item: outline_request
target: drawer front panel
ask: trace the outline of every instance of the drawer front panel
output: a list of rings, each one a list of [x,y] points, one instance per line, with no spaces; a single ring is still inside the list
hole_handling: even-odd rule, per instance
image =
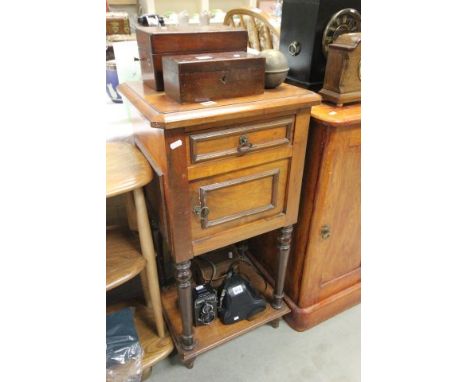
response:
[[[251,168],[200,180],[191,183],[192,207],[192,234],[194,239],[206,236],[224,229],[241,225],[261,218],[278,214],[283,212],[286,186],[288,177],[289,159],[284,159],[279,161]]]
[[[265,149],[285,145],[291,145],[294,118],[292,116],[270,121],[264,122],[202,133],[191,134],[189,137],[190,159],[192,163],[196,163],[205,161],[233,156],[239,156]]]

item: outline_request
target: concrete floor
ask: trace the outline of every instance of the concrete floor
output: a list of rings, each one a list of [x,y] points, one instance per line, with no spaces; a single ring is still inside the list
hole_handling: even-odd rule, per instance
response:
[[[176,356],[169,357],[155,366],[148,382],[218,381],[229,382],[298,382],[302,381],[315,382],[360,382],[360,304],[307,331],[300,333],[293,330],[282,320],[278,329],[274,329],[270,326],[263,326],[199,356],[195,361],[194,367],[190,370],[181,365]]]

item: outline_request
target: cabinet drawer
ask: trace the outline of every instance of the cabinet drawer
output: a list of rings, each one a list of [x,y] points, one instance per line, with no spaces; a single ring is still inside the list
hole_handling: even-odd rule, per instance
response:
[[[192,235],[195,240],[227,228],[235,227],[262,218],[282,213],[285,205],[284,200],[289,168],[290,159],[286,158],[275,162],[204,179],[192,182],[190,187],[192,206]]]
[[[268,148],[291,144],[294,121],[294,117],[291,116],[273,120],[234,127],[218,130],[192,134],[188,137],[189,141],[190,159],[192,163],[196,163],[215,159],[219,159],[232,156],[241,156],[249,153]]]

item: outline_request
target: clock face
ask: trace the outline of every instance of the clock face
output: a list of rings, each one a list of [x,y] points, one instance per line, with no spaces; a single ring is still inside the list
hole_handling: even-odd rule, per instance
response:
[[[359,32],[361,31],[361,17],[360,13],[356,10],[351,8],[347,8],[338,12],[333,15],[325,28],[323,35],[322,42],[322,47],[323,53],[327,58],[329,44],[333,43],[339,35],[346,33]]]

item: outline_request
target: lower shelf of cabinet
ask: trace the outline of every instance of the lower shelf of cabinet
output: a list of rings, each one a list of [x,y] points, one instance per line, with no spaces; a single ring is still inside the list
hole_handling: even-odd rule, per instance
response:
[[[155,323],[152,311],[141,304],[118,304],[107,307],[107,313],[110,313],[119,310],[128,306],[135,306],[135,311],[134,320],[140,343],[143,350],[143,355],[142,366],[143,370],[148,369],[158,362],[166,358],[173,350],[173,343],[169,335],[163,338],[159,337],[156,333]]]
[[[195,348],[189,351],[183,350],[179,342],[179,339],[182,332],[182,320],[179,312],[177,287],[174,285],[162,290],[162,301],[166,322],[178,352],[183,362],[189,361],[201,354],[263,325],[280,318],[290,312],[289,307],[284,302],[281,309],[275,309],[271,307],[270,302],[272,301],[273,289],[271,285],[267,283],[267,287],[263,294],[268,303],[266,309],[262,312],[254,317],[251,321],[245,320],[229,325],[224,325],[219,318],[208,325],[193,327],[193,333],[195,341]],[[264,281],[255,274],[252,274],[249,278],[256,289],[260,291],[264,289]]]

